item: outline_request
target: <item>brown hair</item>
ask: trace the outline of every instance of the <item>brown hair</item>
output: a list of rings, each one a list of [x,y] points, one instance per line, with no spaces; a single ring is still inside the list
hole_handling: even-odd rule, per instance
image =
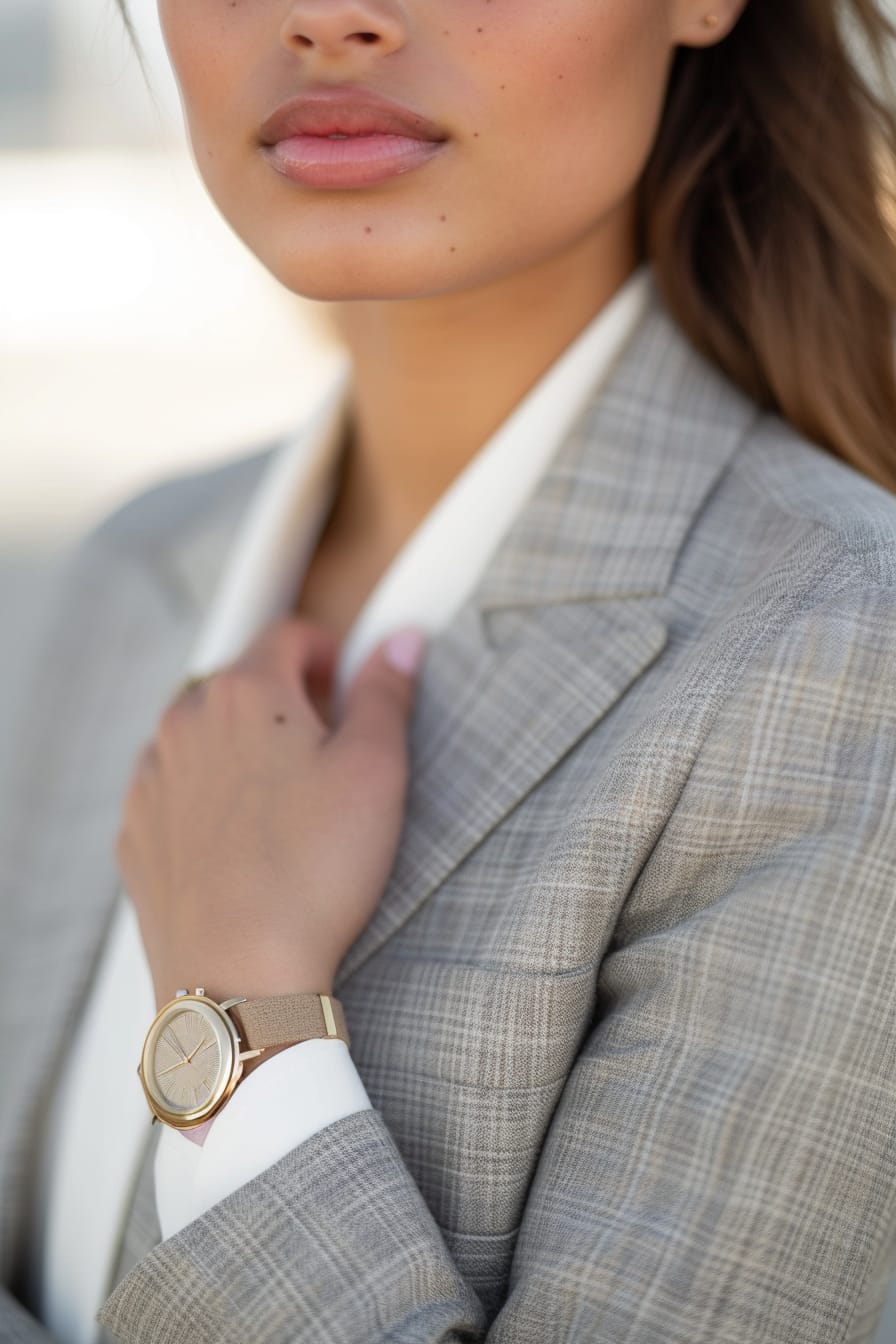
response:
[[[896,373],[892,315],[896,300],[894,168],[896,161],[896,107],[887,63],[896,33],[876,0],[749,0],[732,30],[713,47],[676,49],[658,135],[639,185],[641,241],[668,307],[694,344],[759,404],[778,412],[802,433],[891,490],[896,490]]]
[[[896,490],[896,367],[893,319],[896,294],[896,105],[889,70],[896,30],[882,10],[883,0],[750,0],[727,36],[706,48],[678,47],[674,55],[658,134],[638,187],[640,254],[649,258],[666,306],[691,342],[758,404],[781,415],[810,439],[889,489]],[[116,0],[133,39],[125,0]]]

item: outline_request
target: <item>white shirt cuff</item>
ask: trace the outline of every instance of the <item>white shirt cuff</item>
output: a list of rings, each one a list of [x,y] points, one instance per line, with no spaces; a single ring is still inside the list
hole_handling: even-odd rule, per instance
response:
[[[164,1241],[234,1190],[242,1186],[316,1132],[348,1114],[371,1107],[371,1102],[344,1040],[317,1038],[290,1046],[254,1069],[240,1084],[217,1115],[202,1145],[191,1142],[174,1128],[165,1124],[156,1149],[154,1172],[156,1206]]]

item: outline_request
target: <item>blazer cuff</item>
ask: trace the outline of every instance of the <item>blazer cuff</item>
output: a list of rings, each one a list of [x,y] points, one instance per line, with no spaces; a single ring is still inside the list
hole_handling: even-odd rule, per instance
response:
[[[157,1212],[163,1240],[169,1238],[237,1188],[249,1182],[299,1144],[343,1116],[371,1107],[369,1097],[344,1040],[318,1038],[297,1043],[273,1056],[241,1082],[215,1118],[202,1145],[184,1141],[183,1133],[165,1124],[153,1160]]]
[[[377,1109],[367,1108],[320,1132],[174,1236],[157,1244],[116,1286],[97,1314],[97,1322],[127,1344],[159,1344],[163,1340],[187,1340],[194,1344],[268,1344],[288,1339],[295,1344],[367,1344],[386,1339],[416,1344],[485,1339],[486,1314],[479,1297],[461,1273],[436,1222]]]

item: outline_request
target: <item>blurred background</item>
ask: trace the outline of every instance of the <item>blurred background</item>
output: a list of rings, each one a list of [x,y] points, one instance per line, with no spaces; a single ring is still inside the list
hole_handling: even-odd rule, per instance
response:
[[[0,0],[0,463],[0,612],[3,622],[0,692],[7,707],[15,703],[61,562],[76,537],[117,503],[155,479],[250,450],[301,420],[336,353],[318,305],[300,299],[275,282],[223,220],[208,197],[188,154],[177,91],[159,31],[155,0],[128,0],[148,72],[145,80],[113,0]]]
[[[3,623],[0,693],[5,714],[11,714],[67,548],[86,528],[127,496],[162,476],[243,453],[300,421],[337,355],[317,307],[278,286],[226,225],[206,195],[188,155],[178,97],[157,23],[156,0],[130,0],[130,10],[145,57],[149,88],[112,0],[3,0],[0,6],[0,308],[0,617]],[[896,1287],[875,1343],[896,1344]]]

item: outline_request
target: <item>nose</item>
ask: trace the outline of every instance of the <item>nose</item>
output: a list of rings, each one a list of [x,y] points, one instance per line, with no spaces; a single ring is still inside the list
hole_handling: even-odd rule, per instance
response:
[[[355,59],[358,53],[369,51],[381,57],[400,49],[406,39],[406,27],[398,8],[391,0],[294,0],[284,21],[281,34],[284,43],[291,49],[333,60]]]

